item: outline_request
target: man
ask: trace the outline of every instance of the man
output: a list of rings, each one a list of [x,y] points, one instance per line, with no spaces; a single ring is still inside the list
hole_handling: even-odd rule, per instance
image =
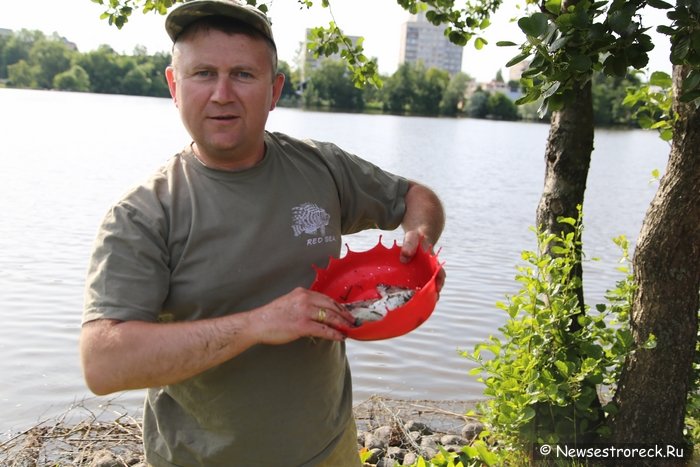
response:
[[[165,26],[174,43],[172,66],[165,71],[171,93],[193,142],[144,184],[132,190],[109,211],[99,231],[88,274],[81,340],[81,357],[87,385],[97,394],[148,387],[144,411],[144,445],[150,466],[236,466],[359,465],[351,403],[352,391],[341,327],[352,325],[350,313],[327,296],[308,290],[315,274],[311,264],[324,265],[341,251],[341,235],[372,227],[405,229],[401,260],[410,261],[422,239],[429,247],[439,239],[445,217],[438,198],[426,187],[385,172],[331,144],[300,140],[264,130],[267,117],[279,98],[285,77],[277,72],[276,47],[267,18],[256,9],[228,0],[192,0],[172,10]]]

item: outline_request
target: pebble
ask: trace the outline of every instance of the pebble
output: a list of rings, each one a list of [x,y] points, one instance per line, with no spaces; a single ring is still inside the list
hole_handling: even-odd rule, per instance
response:
[[[462,437],[468,440],[472,440],[476,438],[481,432],[484,428],[483,424],[479,422],[469,422],[462,428],[461,433]]]
[[[370,431],[358,431],[358,448],[366,448],[370,454],[363,467],[393,467],[397,465],[409,466],[415,464],[421,455],[426,461],[438,454],[440,445],[448,452],[459,452],[463,446],[469,444],[483,429],[483,424],[476,422],[469,422],[460,430],[459,434],[451,433],[437,433],[423,422],[409,421],[402,426],[405,431],[395,429],[390,426],[381,426]],[[407,435],[412,442],[405,440]],[[416,452],[417,445],[420,452]]]

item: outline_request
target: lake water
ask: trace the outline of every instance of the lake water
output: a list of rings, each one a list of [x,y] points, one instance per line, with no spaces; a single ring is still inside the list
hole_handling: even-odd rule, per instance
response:
[[[143,179],[189,142],[170,99],[0,89],[0,374],[0,435],[63,412],[73,403],[87,398],[92,403],[113,400],[114,396],[92,399],[81,378],[77,349],[85,269],[96,229],[106,210],[127,188]],[[447,281],[432,317],[417,330],[400,338],[375,342],[348,341],[348,352],[353,374],[356,402],[375,394],[400,399],[473,400],[482,398],[482,385],[466,373],[473,367],[457,350],[470,350],[504,324],[504,314],[494,304],[518,289],[513,277],[521,250],[535,247],[531,230],[544,176],[543,154],[549,126],[541,124],[311,112],[280,108],[271,113],[268,128],[296,136],[329,140],[389,170],[426,183],[439,193],[447,210],[447,226],[440,242],[440,259],[446,263]],[[610,238],[623,234],[635,240],[656,185],[649,182],[652,169],[664,169],[670,147],[650,132],[598,130],[585,202],[585,254],[603,261],[585,264],[584,278],[588,304],[598,303],[620,277],[615,268],[619,253]],[[387,246],[401,234],[371,231],[343,239],[355,251],[373,247],[381,233]],[[140,390],[120,394],[116,400],[129,411],[139,412],[143,395]]]

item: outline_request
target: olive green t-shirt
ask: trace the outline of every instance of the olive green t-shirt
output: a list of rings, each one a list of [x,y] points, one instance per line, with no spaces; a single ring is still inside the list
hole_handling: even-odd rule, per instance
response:
[[[211,318],[256,308],[300,286],[308,288],[316,274],[312,266],[326,267],[329,258],[340,254],[341,236],[369,228],[393,229],[399,226],[405,210],[404,197],[409,183],[329,143],[297,140],[279,133],[265,133],[266,153],[260,164],[235,173],[208,168],[198,161],[189,148],[177,155],[144,184],[130,191],[108,211],[97,237],[87,279],[83,323],[100,318],[168,322]],[[257,345],[223,364],[178,384],[148,389],[144,414],[144,441],[148,462],[155,466],[283,466],[314,465],[330,453],[351,415],[351,380],[343,343],[302,338],[284,346]]]

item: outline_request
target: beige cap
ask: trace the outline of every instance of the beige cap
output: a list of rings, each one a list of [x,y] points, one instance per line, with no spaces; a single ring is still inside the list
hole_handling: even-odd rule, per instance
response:
[[[166,19],[165,28],[173,43],[184,29],[192,23],[207,16],[218,16],[232,18],[243,22],[251,26],[258,31],[275,45],[270,22],[266,15],[257,8],[235,0],[191,0],[181,4],[170,12]]]

